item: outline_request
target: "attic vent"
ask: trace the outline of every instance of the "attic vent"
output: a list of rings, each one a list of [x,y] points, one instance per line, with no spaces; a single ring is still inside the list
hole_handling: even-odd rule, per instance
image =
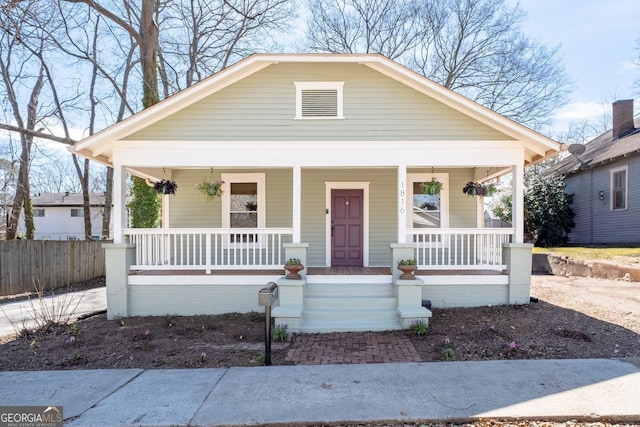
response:
[[[301,106],[302,110],[302,117],[337,117],[337,90],[302,90],[302,97]]]
[[[296,119],[343,119],[343,86],[344,82],[295,82],[296,90]]]

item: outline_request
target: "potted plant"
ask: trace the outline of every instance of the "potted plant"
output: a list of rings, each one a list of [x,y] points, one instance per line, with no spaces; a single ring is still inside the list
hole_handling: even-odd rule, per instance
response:
[[[162,194],[175,194],[176,191],[178,186],[177,185],[174,181],[162,179],[162,180],[158,181],[154,183],[154,189],[158,192]]]
[[[223,192],[222,187],[224,181],[219,180],[215,182],[209,182],[206,178],[202,182],[196,185],[199,191],[210,199],[221,196]]]
[[[482,184],[477,182],[469,181],[463,188],[462,192],[470,196],[476,196],[483,197],[485,196],[490,197],[495,193],[496,189],[495,184],[491,183],[487,184]]]
[[[443,184],[434,177],[429,181],[421,184],[421,189],[424,195],[435,195],[440,194]]]
[[[399,278],[405,280],[412,280],[416,278],[414,274],[417,269],[417,261],[414,259],[404,259],[399,261],[397,267],[402,273]]]
[[[284,267],[288,274],[284,277],[287,279],[292,279],[297,280],[301,279],[301,275],[298,272],[304,269],[300,259],[296,258],[291,258],[286,261]]]

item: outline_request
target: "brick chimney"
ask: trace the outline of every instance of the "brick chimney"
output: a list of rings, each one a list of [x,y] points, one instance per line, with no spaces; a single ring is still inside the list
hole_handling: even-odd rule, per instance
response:
[[[633,99],[629,99],[627,100],[620,100],[613,102],[612,106],[613,124],[613,140],[615,140],[626,135],[634,130],[633,111]]]

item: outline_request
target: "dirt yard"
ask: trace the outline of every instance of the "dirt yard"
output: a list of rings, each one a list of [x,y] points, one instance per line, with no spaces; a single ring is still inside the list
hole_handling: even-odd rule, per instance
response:
[[[371,342],[396,347],[399,343],[414,354],[404,361],[485,360],[500,359],[548,358],[640,357],[640,283],[620,281],[548,276],[534,276],[532,283],[532,295],[539,301],[523,306],[506,306],[434,310],[427,334],[418,335],[411,331],[328,334],[320,334],[313,337],[289,334],[283,342],[273,342],[273,365],[312,363],[367,363],[385,360],[350,357],[356,354],[371,352]],[[264,315],[256,313],[213,316],[127,318],[109,321],[102,315],[78,321],[70,325],[53,326],[12,339],[0,339],[0,370],[94,369],[99,368],[177,368],[255,366],[262,365],[264,360]],[[326,358],[298,357],[314,351],[325,354]],[[323,345],[340,349],[336,357]],[[312,337],[314,350],[305,345]]]

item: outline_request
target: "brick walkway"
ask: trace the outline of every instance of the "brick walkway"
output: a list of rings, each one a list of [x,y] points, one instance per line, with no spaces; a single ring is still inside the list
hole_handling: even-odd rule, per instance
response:
[[[294,344],[287,354],[286,361],[301,365],[368,363],[408,362],[420,362],[421,358],[413,345],[408,338],[400,337],[383,333],[326,333],[324,334],[305,334],[296,336]]]

